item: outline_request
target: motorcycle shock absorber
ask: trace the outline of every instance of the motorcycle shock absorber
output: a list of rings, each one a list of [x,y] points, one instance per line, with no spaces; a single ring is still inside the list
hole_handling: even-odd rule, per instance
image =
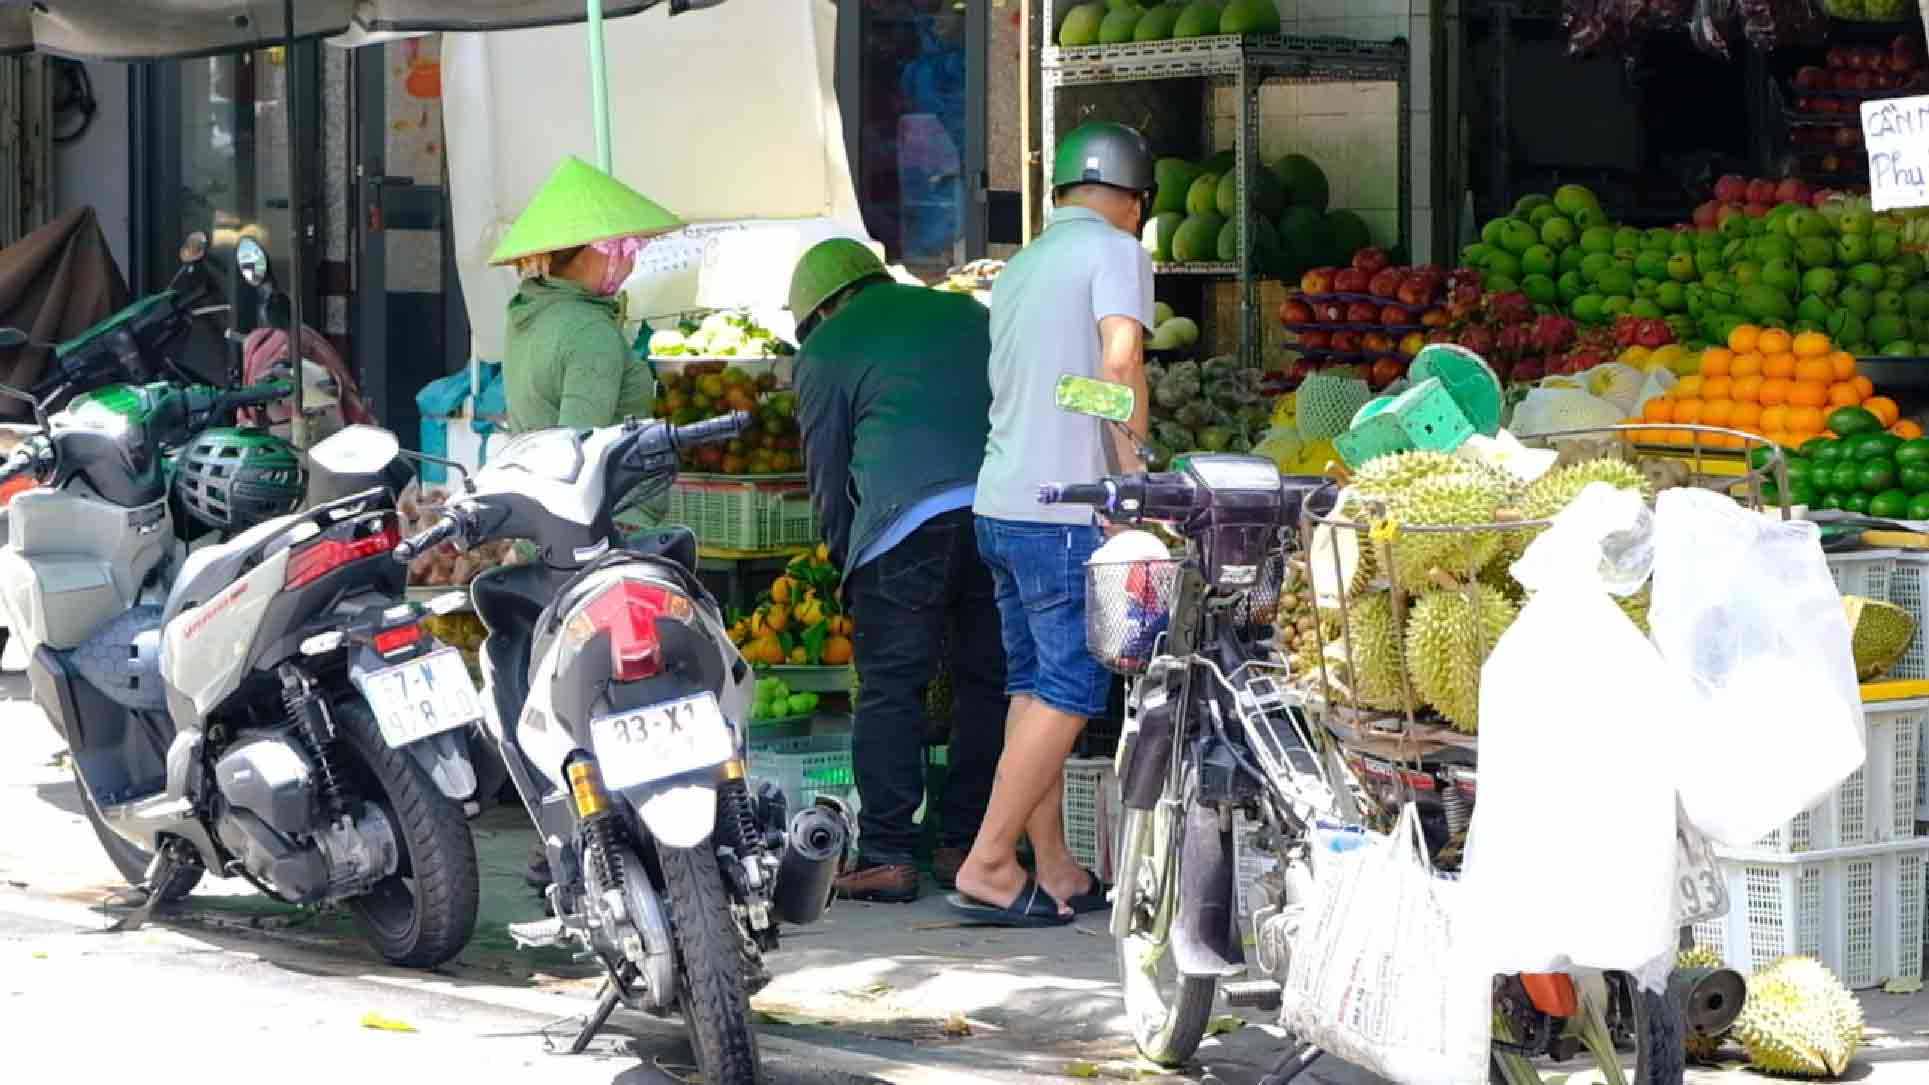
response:
[[[746,780],[741,774],[736,774],[723,782],[718,792],[718,825],[722,842],[733,849],[740,858],[749,855],[761,846],[764,836]]]
[[[332,754],[333,725],[321,696],[316,693],[312,681],[298,668],[289,663],[280,669],[284,706],[293,731],[305,746],[318,771],[324,808],[331,820],[346,814],[346,800]]]
[[[610,807],[595,760],[578,751],[565,762],[565,774],[569,781],[580,827],[584,864],[598,893],[623,889],[626,872],[621,853],[620,822]]]
[[[1471,822],[1472,802],[1453,781],[1449,780],[1441,792],[1441,801],[1450,835],[1458,836],[1468,831]]]

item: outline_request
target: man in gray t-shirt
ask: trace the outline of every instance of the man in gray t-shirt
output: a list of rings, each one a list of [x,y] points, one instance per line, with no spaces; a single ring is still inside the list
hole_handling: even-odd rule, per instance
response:
[[[1057,925],[1107,905],[1098,878],[1075,861],[1066,846],[1060,810],[1062,766],[1087,719],[1105,712],[1111,679],[1086,649],[1083,567],[1103,537],[1089,509],[1038,503],[1042,482],[1090,482],[1109,474],[1144,470],[1131,441],[1094,419],[1061,411],[1055,405],[1055,385],[1064,373],[1128,385],[1137,395],[1132,431],[1145,433],[1148,396],[1141,348],[1153,307],[1153,269],[1139,238],[1154,177],[1153,159],[1142,135],[1122,125],[1094,122],[1071,132],[1057,151],[1053,171],[1054,207],[1048,229],[1013,259],[994,284],[990,321],[991,428],[974,502],[979,550],[995,579],[1010,701],[1005,745],[986,816],[958,879],[952,906],[974,922],[1014,926]],[[1017,861],[1019,837],[1029,836],[1037,871],[1034,878]]]

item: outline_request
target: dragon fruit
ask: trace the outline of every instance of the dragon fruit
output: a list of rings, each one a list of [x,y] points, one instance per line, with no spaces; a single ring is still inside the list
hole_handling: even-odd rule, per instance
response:
[[[1534,323],[1530,337],[1533,350],[1543,354],[1552,354],[1566,350],[1574,341],[1578,326],[1572,319],[1556,315],[1543,315]]]

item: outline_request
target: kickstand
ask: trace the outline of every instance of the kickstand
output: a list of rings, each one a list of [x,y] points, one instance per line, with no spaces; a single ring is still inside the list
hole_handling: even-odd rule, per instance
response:
[[[616,985],[606,978],[600,993],[597,1006],[587,1019],[570,1046],[569,1054],[581,1054],[605,1024],[620,1001],[620,994]]]
[[[107,932],[132,932],[142,928],[162,901],[162,889],[171,881],[179,862],[173,855],[170,847],[164,846],[154,857],[147,870],[143,884],[135,888],[144,894],[144,899],[141,904],[106,928]]]
[[[1323,1055],[1322,1049],[1312,1044],[1303,1044],[1283,1057],[1266,1076],[1261,1079],[1258,1085],[1288,1085]]]

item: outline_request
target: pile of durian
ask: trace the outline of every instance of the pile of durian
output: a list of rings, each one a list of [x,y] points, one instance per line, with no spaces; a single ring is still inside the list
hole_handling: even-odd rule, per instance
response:
[[[1361,466],[1344,489],[1333,519],[1378,527],[1363,531],[1323,524],[1314,531],[1307,558],[1321,629],[1342,626],[1322,647],[1334,694],[1354,707],[1375,712],[1433,714],[1465,733],[1478,733],[1480,667],[1519,612],[1525,593],[1508,570],[1542,528],[1519,526],[1524,522],[1552,520],[1591,483],[1601,482],[1653,498],[1653,483],[1643,470],[1623,460],[1603,457],[1558,466],[1528,485],[1507,470],[1479,461],[1430,452],[1404,452],[1377,458]],[[1646,631],[1647,589],[1617,601],[1637,626]],[[1412,530],[1423,527],[1464,527],[1476,530],[1437,532]]]
[[[1724,1041],[1731,1038],[1740,1043],[1752,1067],[1770,1075],[1803,1078],[1835,1079],[1846,1073],[1864,1038],[1864,1017],[1857,997],[1825,966],[1812,957],[1792,956],[1780,959],[1748,979],[1745,1006],[1728,1033],[1720,1036],[1685,1035],[1687,1057],[1696,1062],[1713,1064]],[[1679,969],[1722,967],[1720,955],[1711,948],[1699,946],[1680,955],[1676,963]]]

